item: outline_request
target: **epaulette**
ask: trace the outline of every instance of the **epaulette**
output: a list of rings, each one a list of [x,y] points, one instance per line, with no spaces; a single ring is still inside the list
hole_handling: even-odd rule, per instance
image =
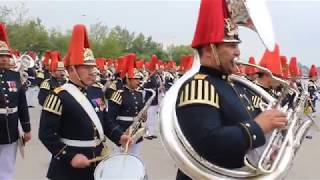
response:
[[[55,94],[52,94],[48,95],[44,103],[43,110],[59,115],[63,114],[62,113],[62,106],[60,98]]]
[[[193,79],[189,82],[185,84],[181,87],[179,95],[180,95],[178,101],[179,101],[178,106],[179,107],[192,104],[204,104],[212,106],[216,108],[219,108],[219,96],[215,88],[212,84],[210,84],[208,80],[202,79],[207,77],[205,76],[201,76],[201,79]]]
[[[40,86],[40,89],[43,89],[50,90],[50,86],[49,79],[47,79],[43,81]]]
[[[64,90],[62,87],[57,87],[53,90],[55,94],[59,94],[60,92]]]
[[[102,89],[103,87],[103,85],[101,83],[97,82],[95,83],[91,86],[96,87]]]
[[[259,104],[261,103],[262,99],[258,96],[252,96],[252,103],[255,108],[259,108]]]
[[[200,80],[204,80],[207,76],[206,74],[196,74],[194,77],[194,79]]]
[[[122,91],[120,90],[116,91],[112,94],[112,95],[110,99],[112,101],[116,103],[117,104],[121,105],[122,103],[122,94],[121,96]]]
[[[108,89],[109,88],[116,91],[117,90],[116,85],[116,81],[114,81],[109,85]]]
[[[42,78],[43,80],[44,76],[44,73],[42,72],[38,72],[36,75],[37,78]]]

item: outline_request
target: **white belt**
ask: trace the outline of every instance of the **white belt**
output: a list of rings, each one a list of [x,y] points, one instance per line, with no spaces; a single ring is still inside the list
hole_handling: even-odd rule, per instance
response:
[[[78,147],[94,147],[98,146],[101,142],[99,139],[93,140],[83,140],[85,141],[79,140],[73,140],[62,138],[61,137],[61,141],[67,145],[69,146]]]
[[[126,116],[119,116],[118,115],[117,120],[128,121],[134,121],[134,117]]]
[[[0,114],[10,114],[14,113],[18,111],[18,108],[16,107],[12,108],[0,108]]]

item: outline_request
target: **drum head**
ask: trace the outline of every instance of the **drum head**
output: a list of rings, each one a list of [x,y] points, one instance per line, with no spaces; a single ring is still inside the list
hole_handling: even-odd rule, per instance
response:
[[[96,168],[94,174],[95,180],[124,179],[128,179],[132,180],[139,179],[144,179],[146,174],[145,173],[145,169],[143,164],[141,160],[135,156],[127,154],[118,154],[110,157],[100,162]]]

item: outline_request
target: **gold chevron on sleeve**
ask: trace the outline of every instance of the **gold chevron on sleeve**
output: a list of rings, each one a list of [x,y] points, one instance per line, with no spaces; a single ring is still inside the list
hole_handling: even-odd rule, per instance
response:
[[[122,96],[120,91],[115,91],[112,95],[110,99],[112,101],[120,105],[121,103],[122,105]]]
[[[53,94],[50,94],[46,99],[44,103],[43,110],[46,111],[59,115],[63,114],[62,113],[62,104],[60,99],[57,95]]]
[[[179,94],[180,97],[178,98],[179,100],[178,107],[181,107],[186,105],[195,104],[204,104],[215,107],[215,108],[219,108],[219,96],[215,89],[215,87],[211,84],[204,78],[198,78],[200,79],[193,80],[181,87],[181,91]]]

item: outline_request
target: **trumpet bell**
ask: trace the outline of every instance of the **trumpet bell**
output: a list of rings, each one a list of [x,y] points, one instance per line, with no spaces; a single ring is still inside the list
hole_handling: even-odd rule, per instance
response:
[[[268,11],[265,0],[226,0],[231,17],[235,24],[246,27],[258,33],[259,36],[262,41],[266,47],[269,51],[273,51],[275,46],[275,41],[272,22],[271,17]]]

